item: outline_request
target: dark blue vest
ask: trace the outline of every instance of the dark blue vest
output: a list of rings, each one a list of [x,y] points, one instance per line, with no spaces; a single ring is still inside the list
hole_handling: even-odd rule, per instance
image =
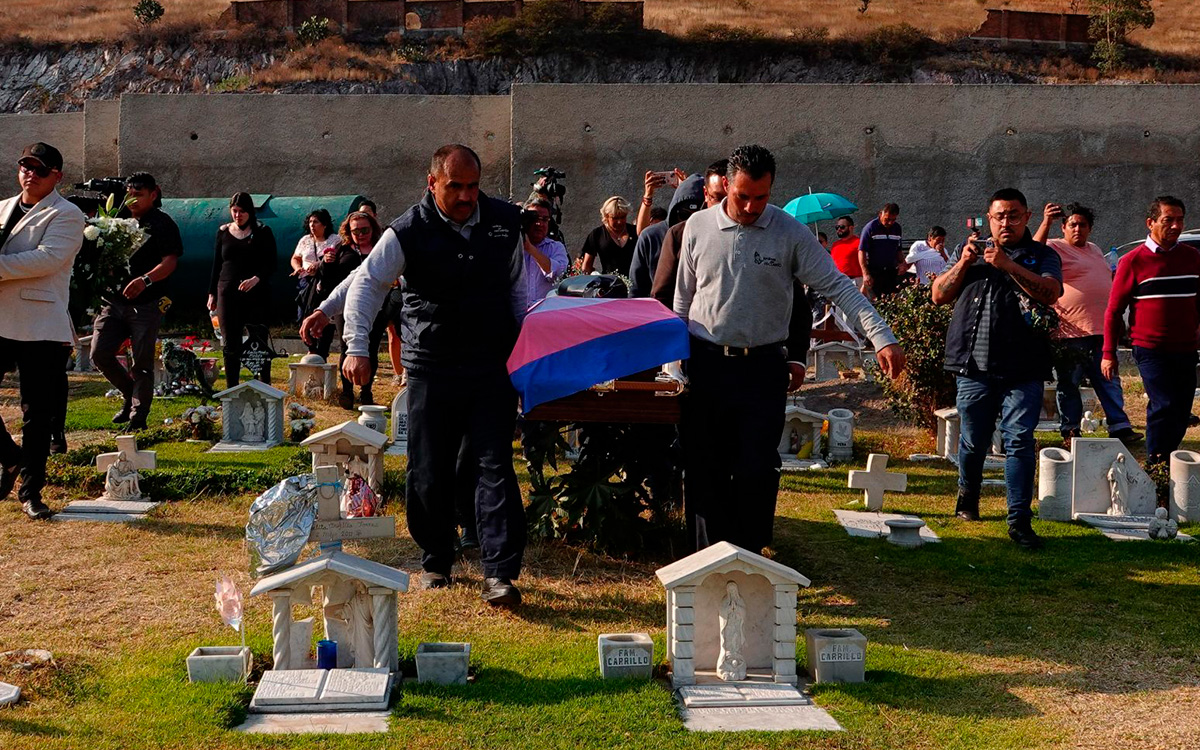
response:
[[[439,214],[429,191],[422,200],[392,223],[405,257],[403,304],[400,325],[403,344],[402,364],[419,372],[463,375],[502,372],[520,331],[512,306],[513,284],[518,283],[523,261],[518,240],[521,231],[519,207],[479,194],[479,221],[472,229],[469,240],[453,230]]]

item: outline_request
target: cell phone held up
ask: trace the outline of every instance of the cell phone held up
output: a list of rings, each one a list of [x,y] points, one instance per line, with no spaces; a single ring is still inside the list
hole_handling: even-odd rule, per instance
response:
[[[676,188],[679,186],[680,182],[678,175],[673,171],[661,171],[655,173],[664,179],[665,186],[672,188]]]

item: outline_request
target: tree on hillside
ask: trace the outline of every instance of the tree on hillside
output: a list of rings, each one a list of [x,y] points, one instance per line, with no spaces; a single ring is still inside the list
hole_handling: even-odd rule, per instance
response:
[[[1088,0],[1088,8],[1090,19],[1089,32],[1094,41],[1093,60],[1102,73],[1108,73],[1117,67],[1124,59],[1127,35],[1137,28],[1149,28],[1155,23],[1155,15],[1151,5],[1151,0]]]

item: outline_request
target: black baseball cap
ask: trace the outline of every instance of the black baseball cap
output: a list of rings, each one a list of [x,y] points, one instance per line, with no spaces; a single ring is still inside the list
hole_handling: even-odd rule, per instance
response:
[[[55,170],[61,171],[63,166],[63,159],[61,154],[57,149],[50,145],[42,142],[37,142],[25,147],[19,160],[19,163],[28,159],[32,159],[37,161],[47,168]]]

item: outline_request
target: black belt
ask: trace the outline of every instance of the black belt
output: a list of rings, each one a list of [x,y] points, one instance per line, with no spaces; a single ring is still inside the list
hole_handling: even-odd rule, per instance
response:
[[[749,357],[767,354],[782,354],[784,343],[777,343],[752,347],[739,347],[715,344],[693,336],[691,340],[692,350],[729,357]]]

